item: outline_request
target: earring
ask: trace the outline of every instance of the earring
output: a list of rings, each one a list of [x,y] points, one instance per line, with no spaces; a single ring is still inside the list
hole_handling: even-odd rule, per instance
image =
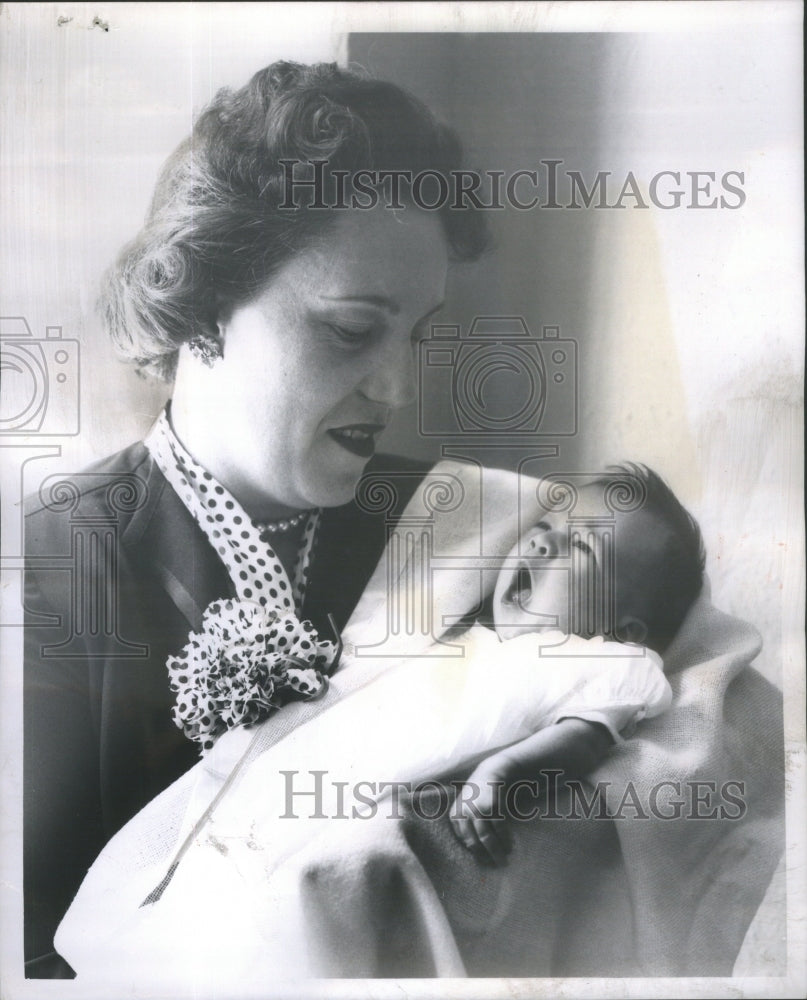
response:
[[[223,356],[222,344],[220,340],[210,335],[204,334],[197,334],[188,341],[189,349],[192,355],[200,361],[207,367],[213,367],[216,361]]]

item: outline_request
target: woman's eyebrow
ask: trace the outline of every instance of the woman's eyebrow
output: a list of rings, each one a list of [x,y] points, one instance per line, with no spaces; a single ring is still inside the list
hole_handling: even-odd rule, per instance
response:
[[[369,294],[367,295],[321,296],[320,298],[327,301],[346,302],[359,302],[372,305],[387,310],[393,315],[397,315],[400,311],[400,306],[397,301],[388,297],[380,295]],[[421,323],[437,312],[445,305],[444,299],[423,315],[417,322]]]
[[[329,301],[346,302],[361,302],[385,309],[395,316],[400,312],[400,306],[398,302],[385,296],[371,295],[320,296],[321,299]]]

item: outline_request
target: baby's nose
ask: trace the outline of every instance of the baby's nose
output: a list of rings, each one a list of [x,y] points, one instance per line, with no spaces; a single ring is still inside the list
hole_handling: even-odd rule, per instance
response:
[[[532,539],[530,543],[530,549],[534,555],[546,558],[554,558],[558,556],[561,548],[561,540],[558,532],[545,532],[540,535]]]

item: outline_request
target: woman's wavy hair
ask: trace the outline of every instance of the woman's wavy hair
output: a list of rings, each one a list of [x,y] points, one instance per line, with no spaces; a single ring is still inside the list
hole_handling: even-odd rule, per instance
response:
[[[122,252],[106,276],[100,304],[110,335],[123,356],[136,364],[138,371],[170,381],[175,373],[178,348],[198,333],[215,333],[219,314],[253,296],[277,269],[336,220],[339,209],[313,209],[304,201],[293,209],[278,207],[288,199],[283,161],[326,160],[329,179],[334,171],[386,170],[437,171],[447,176],[461,167],[461,146],[455,134],[437,121],[421,102],[391,83],[366,78],[332,64],[302,65],[280,61],[256,73],[241,90],[222,89],[197,119],[191,135],[172,154],[162,170],[144,229]],[[459,260],[475,260],[487,246],[487,226],[481,213],[447,206],[438,210],[452,255]]]

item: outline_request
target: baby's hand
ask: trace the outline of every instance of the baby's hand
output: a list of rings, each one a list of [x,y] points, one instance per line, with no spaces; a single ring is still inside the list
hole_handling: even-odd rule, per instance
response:
[[[519,778],[538,779],[542,769],[559,770],[571,776],[584,776],[599,762],[614,741],[605,726],[575,718],[565,718],[559,722],[499,751],[480,763],[460,790],[450,812],[454,832],[460,841],[479,858],[500,865],[505,864],[513,843],[504,808],[507,788]]]
[[[450,817],[455,835],[478,859],[499,866],[505,865],[512,847],[512,836],[508,827],[503,807],[506,780],[492,764],[493,758],[481,763],[460,788],[457,797],[450,810]]]

